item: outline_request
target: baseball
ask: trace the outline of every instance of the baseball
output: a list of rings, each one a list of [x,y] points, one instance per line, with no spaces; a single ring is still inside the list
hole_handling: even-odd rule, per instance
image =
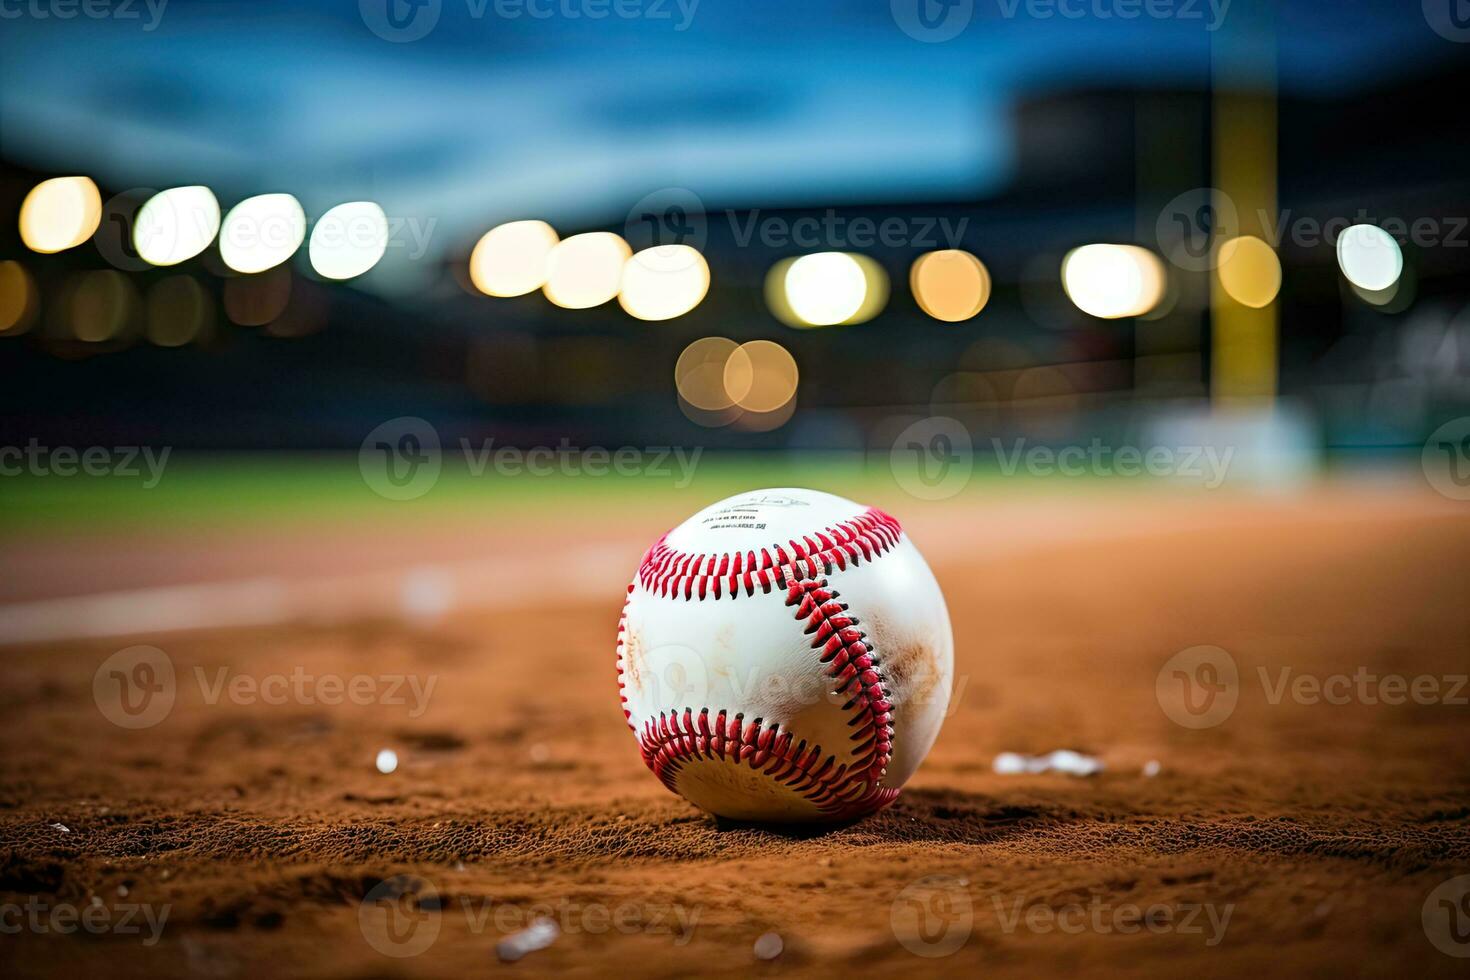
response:
[[[894,517],[829,493],[784,487],[739,494],[708,506],[660,538],[644,555],[628,590],[617,639],[617,672],[624,712],[646,765],[669,789],[711,813],[730,818],[790,822],[852,819],[891,803],[930,749],[945,716],[953,680],[953,638],[945,600],[929,568]]]

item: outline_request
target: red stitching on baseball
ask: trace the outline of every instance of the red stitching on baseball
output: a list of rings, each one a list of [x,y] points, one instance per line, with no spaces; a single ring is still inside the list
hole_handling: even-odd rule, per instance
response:
[[[806,634],[812,635],[811,648],[823,650],[819,659],[828,666],[827,676],[839,685],[833,690],[851,696],[843,710],[858,712],[849,726],[860,726],[850,738],[855,742],[862,740],[856,751],[864,753],[855,769],[867,769],[869,779],[875,783],[881,779],[890,760],[894,736],[892,707],[879,670],[880,662],[864,632],[858,628],[859,620],[851,614],[837,591],[829,587],[826,579],[790,583],[785,604],[797,607],[795,618],[807,620]]]
[[[623,677],[624,653],[626,634],[626,628],[627,610],[636,584],[630,582],[627,588],[627,592],[618,623],[616,650],[616,667],[618,688],[620,701],[624,716],[630,730],[637,731],[631,720],[631,713],[628,707],[628,699],[625,692],[625,685]]]
[[[644,762],[673,793],[680,770],[692,759],[712,759],[745,764],[786,785],[834,819],[870,813],[889,805],[900,791],[879,785],[891,758],[894,735],[892,709],[877,655],[858,622],[824,576],[875,559],[897,545],[903,530],[898,520],[876,508],[868,508],[863,514],[809,535],[745,552],[699,554],[676,551],[663,535],[641,560],[637,580],[646,591],[664,598],[705,599],[787,589],[786,604],[802,622],[836,692],[850,696],[842,709],[855,715],[849,723],[857,757],[852,763],[838,764],[834,755],[758,718],[745,723],[743,713],[728,717],[724,708],[710,721],[710,709],[661,712],[645,722],[638,741]],[[618,672],[621,697],[626,604],[618,638]],[[623,696],[625,719],[632,725],[627,699]]]
[[[676,776],[687,760],[701,758],[743,763],[789,786],[832,818],[875,812],[893,801],[900,791],[879,786],[891,757],[894,734],[892,708],[879,668],[881,662],[848,607],[825,579],[788,582],[786,606],[795,607],[795,619],[807,622],[806,634],[812,636],[811,645],[827,668],[826,676],[837,684],[833,692],[850,695],[842,710],[853,712],[851,741],[862,741],[854,750],[859,756],[853,763],[836,765],[836,757],[802,740],[793,746],[794,734],[780,731],[779,723],[765,727],[761,718],[745,724],[741,713],[728,720],[722,709],[711,728],[708,707],[695,720],[690,707],[684,710],[682,725],[677,711],[659,714],[657,724],[647,721],[639,741],[644,762],[670,790],[676,792]]]
[[[778,586],[784,587],[788,578],[810,579],[874,559],[896,545],[903,530],[898,520],[876,508],[868,508],[863,514],[810,535],[745,552],[703,554],[680,552],[667,545],[667,532],[649,550],[640,564],[638,580],[646,590],[665,598],[682,596],[686,600],[754,595],[757,589],[766,594]]]
[[[692,759],[714,759],[745,764],[786,785],[816,805],[826,815],[833,818],[864,815],[889,805],[900,790],[882,787],[869,780],[865,771],[853,772],[845,765],[835,765],[835,756],[823,756],[820,745],[808,747],[806,740],[795,740],[791,732],[781,732],[779,724],[763,725],[761,718],[746,723],[741,713],[730,717],[721,709],[711,723],[708,707],[696,716],[686,707],[681,720],[678,712],[660,712],[657,721],[646,721],[639,748],[647,765],[670,791],[677,793],[677,774]]]

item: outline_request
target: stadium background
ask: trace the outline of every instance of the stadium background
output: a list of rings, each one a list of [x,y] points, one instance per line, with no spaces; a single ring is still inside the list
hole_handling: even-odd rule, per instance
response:
[[[1061,969],[1451,973],[1464,944],[1425,898],[1470,869],[1463,705],[1270,698],[1275,672],[1456,677],[1465,672],[1470,341],[1464,51],[1450,7],[1372,1],[1150,5],[930,4],[843,2],[599,6],[417,3],[250,3],[172,1],[163,7],[10,5],[0,26],[0,388],[0,627],[13,746],[0,765],[0,904],[169,908],[160,942],[29,929],[4,936],[0,957],[23,976],[99,968],[131,974],[441,975],[494,963],[496,944],[546,908],[636,909],[626,930],[571,929],[521,967],[585,973],[635,961],[650,973],[969,968],[1020,975]],[[901,802],[872,821],[819,834],[717,824],[668,794],[644,770],[618,716],[610,665],[621,588],[650,540],[712,500],[745,488],[813,485],[899,515],[935,568],[956,620],[958,696],[933,755]],[[381,262],[345,282],[323,277],[308,241],[270,272],[232,271],[218,244],[165,268],[147,262],[132,237],[139,211],[158,189],[208,186],[224,214],[253,194],[293,194],[312,228],[338,203],[376,201],[392,228]],[[470,272],[476,242],[510,221],[547,221],[562,240],[600,231],[642,248],[694,245],[709,268],[709,293],[683,315],[650,322],[616,301],[566,309],[541,292],[487,297]],[[207,699],[194,677],[401,674],[438,683],[428,709]],[[1203,647],[1223,649],[1239,667],[1234,714],[1198,730],[1176,723],[1155,682],[1172,657]],[[788,260],[826,251],[860,256],[862,323],[789,323]],[[115,725],[94,682],[115,655],[157,649],[176,672],[173,710],[139,730]],[[1181,930],[1037,930],[1010,917],[1096,907],[1232,910],[1222,943]],[[82,177],[97,187],[95,223],[60,252],[36,251],[21,212],[42,181]],[[412,957],[362,923],[385,881],[430,881],[414,913],[440,936]],[[977,257],[985,276],[952,287],[977,314],[948,322],[911,274],[915,261],[951,245]],[[1389,227],[1402,268],[1382,290],[1355,284],[1329,227]],[[1094,754],[1107,768],[1090,779],[996,773],[997,754],[1062,748]],[[1064,283],[1063,263],[1082,245],[1110,245],[1102,272]],[[1121,272],[1138,276],[1139,307],[1094,317]],[[1119,473],[1118,450],[1166,450],[1159,473]],[[54,450],[101,448],[106,476],[58,465]],[[1098,446],[1110,462],[1062,472],[1056,454]],[[1270,259],[1220,261],[1242,235],[1267,242]],[[857,244],[855,229],[897,221],[897,239]],[[689,936],[658,930],[672,910],[701,917]],[[759,963],[753,944],[778,932],[782,956]],[[460,911],[508,908],[504,924]],[[76,231],[39,220],[30,235]]]

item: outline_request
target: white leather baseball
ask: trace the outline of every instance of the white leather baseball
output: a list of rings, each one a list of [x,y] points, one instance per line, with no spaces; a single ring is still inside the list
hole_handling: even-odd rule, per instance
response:
[[[945,602],[933,575],[896,520],[882,512],[821,491],[785,488],[746,492],[711,505],[662,537],[645,555],[629,590],[618,637],[617,664],[623,707],[646,764],[670,789],[711,813],[738,819],[801,821],[848,819],[890,804],[932,746],[947,709],[952,685],[953,639]]]

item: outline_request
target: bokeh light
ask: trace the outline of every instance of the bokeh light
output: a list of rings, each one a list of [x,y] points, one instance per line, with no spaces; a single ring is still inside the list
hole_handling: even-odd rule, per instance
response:
[[[1265,241],[1252,236],[1241,236],[1226,241],[1220,247],[1217,273],[1223,290],[1235,301],[1251,308],[1263,308],[1273,302],[1279,292],[1282,280],[1281,267],[1275,252]]]
[[[185,261],[204,251],[214,240],[220,228],[220,212],[217,200],[209,188],[196,185],[174,188],[160,192],[148,200],[139,211],[134,224],[133,235],[134,248],[143,260],[155,266],[171,266]]]
[[[700,409],[692,405],[680,396],[677,400],[679,408],[686,418],[699,425],[708,428],[719,428],[728,426],[745,414],[743,410],[732,404],[721,410],[710,410]]]
[[[793,261],[785,270],[782,284],[786,301],[795,317],[804,325],[823,326],[844,323],[857,314],[867,298],[868,284],[863,268],[852,255],[838,252],[824,252],[801,256]]]
[[[285,262],[298,250],[305,238],[306,218],[300,203],[291,194],[273,193],[252,197],[238,203],[225,217],[220,234],[220,255],[225,264],[235,271],[247,274],[263,272]]]
[[[669,320],[693,310],[704,298],[710,286],[710,272],[706,259],[691,246],[675,244],[648,248],[632,256],[624,265],[619,301],[624,310],[638,319],[653,321]]]
[[[562,241],[552,249],[547,259],[547,275],[543,290],[547,298],[555,305],[571,309],[584,309],[598,306],[611,300],[619,293],[624,266],[631,255],[631,249],[622,237],[610,232],[592,232],[573,236]]]
[[[865,322],[880,314],[888,302],[890,292],[888,275],[881,265],[870,257],[859,254],[852,254],[851,258],[856,262],[863,273],[865,282],[864,300],[855,313],[842,323],[849,325]]]
[[[732,426],[743,431],[755,432],[770,431],[786,423],[794,414],[799,374],[794,359],[784,347],[771,341],[759,340],[739,345],[724,337],[706,337],[691,343],[682,353],[675,367],[675,379],[680,409],[690,420],[707,427]]]
[[[346,202],[331,208],[319,218],[312,230],[308,251],[311,266],[323,279],[346,280],[365,274],[381,260],[386,251],[389,235],[387,215],[378,204],[369,201]]]
[[[145,332],[148,340],[160,347],[179,347],[204,338],[212,327],[213,301],[198,281],[190,275],[176,275],[159,280],[148,291],[146,302],[146,321]]]
[[[991,294],[991,278],[984,264],[975,256],[963,250],[949,249],[927,253],[916,260],[910,269],[910,287],[916,301],[922,310],[932,318],[947,322],[960,322],[977,316],[988,302]]]
[[[1376,290],[1366,289],[1349,280],[1348,287],[1360,300],[1384,313],[1396,313],[1403,312],[1413,305],[1417,294],[1417,284],[1413,265],[1406,258],[1398,277],[1393,283],[1384,289]]]
[[[1366,224],[1358,224],[1348,228],[1339,235],[1336,247],[1338,263],[1344,275],[1352,285],[1370,292],[1381,292],[1389,289],[1397,283],[1403,270],[1403,255],[1398,242],[1382,228]]]
[[[1165,271],[1161,260],[1149,250],[1138,246],[1111,244],[1090,244],[1073,249],[1062,261],[1062,282],[1068,297],[1084,313],[1104,319],[1113,319],[1142,316],[1154,308],[1165,295]]]
[[[27,331],[34,322],[39,306],[39,297],[35,282],[26,268],[18,262],[4,259],[0,264],[0,335],[18,335]]]
[[[733,403],[746,410],[756,412],[772,412],[781,408],[795,396],[799,379],[799,372],[793,356],[778,343],[766,340],[758,340],[744,343],[731,353],[724,367],[723,375],[726,391]]]
[[[102,204],[98,189],[91,179],[81,176],[50,178],[35,186],[22,202],[19,218],[19,227],[22,240],[27,247],[39,253],[56,253],[79,245],[95,234],[101,218]]]
[[[137,291],[127,276],[115,270],[98,270],[83,274],[75,280],[69,294],[67,305],[67,325],[74,339],[90,343],[101,343],[118,338],[133,329],[139,309]]]
[[[548,256],[560,240],[556,232],[547,222],[536,220],[522,220],[502,224],[490,230],[477,242],[470,256],[469,267],[471,281],[480,292],[493,297],[512,297],[526,294],[541,288],[546,280]]]
[[[222,287],[224,312],[230,321],[241,326],[262,326],[279,318],[285,310],[290,298],[292,285],[292,274],[288,266],[279,266],[263,273],[227,279]]]
[[[725,386],[725,367],[738,346],[734,341],[723,337],[707,337],[695,341],[686,347],[678,359],[674,371],[676,387],[682,399],[695,408],[705,412],[717,412],[730,408],[734,403]]]

